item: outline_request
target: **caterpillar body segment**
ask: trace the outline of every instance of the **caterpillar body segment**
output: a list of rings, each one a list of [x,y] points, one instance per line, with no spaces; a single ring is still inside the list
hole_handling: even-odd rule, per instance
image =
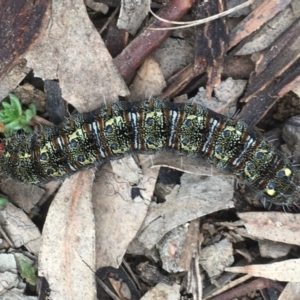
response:
[[[0,163],[3,171],[12,177],[29,184],[38,184],[57,179],[103,162],[110,159],[119,158],[134,152],[150,153],[169,150],[179,154],[204,157],[207,161],[222,170],[229,170],[242,181],[255,189],[262,198],[275,204],[291,205],[299,200],[300,193],[299,184],[299,174],[282,155],[282,154],[260,137],[245,123],[214,112],[200,105],[177,104],[157,99],[146,101],[129,103],[121,102],[102,106],[98,109],[89,113],[78,114],[67,119],[62,125],[45,128],[42,132],[26,135],[18,135],[4,140],[5,147],[0,158]]]

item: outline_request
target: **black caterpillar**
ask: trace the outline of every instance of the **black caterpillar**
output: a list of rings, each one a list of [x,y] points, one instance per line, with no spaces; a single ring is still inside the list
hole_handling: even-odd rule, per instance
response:
[[[263,139],[244,122],[232,119],[212,111],[199,105],[176,104],[156,99],[148,101],[130,103],[120,102],[109,105],[104,105],[90,113],[78,114],[68,119],[60,126],[49,127],[38,133],[27,135],[17,135],[4,141],[5,147],[0,158],[0,165],[5,173],[26,183],[37,184],[60,178],[112,158],[119,158],[133,152],[155,152],[167,149],[179,154],[204,157],[210,163],[223,170],[229,170],[241,180],[258,191],[260,198],[274,203],[288,206],[297,203],[300,194],[299,181],[300,175],[280,153]]]

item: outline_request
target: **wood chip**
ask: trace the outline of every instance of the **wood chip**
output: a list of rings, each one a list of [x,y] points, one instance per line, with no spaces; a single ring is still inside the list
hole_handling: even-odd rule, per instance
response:
[[[157,299],[172,300],[180,300],[180,286],[176,284],[175,284],[172,286],[167,285],[163,283],[160,283],[146,293],[141,299],[142,300],[153,300]]]
[[[161,260],[163,264],[163,269],[171,273],[175,273],[185,271],[179,265],[180,260],[182,253],[185,240],[188,232],[188,228],[187,224],[185,225],[179,226],[168,232],[161,240],[157,245],[157,248],[159,252]]]
[[[132,0],[126,0],[128,1],[123,1],[121,2],[121,6],[120,13],[117,25],[120,29],[124,29],[128,31],[130,34],[135,35],[144,19],[145,19],[149,11],[150,4],[150,0],[138,0],[140,1]]]
[[[250,14],[231,31],[230,36],[230,49],[237,44],[243,39],[247,36],[259,29],[263,24],[267,23],[267,21],[271,19],[288,5],[290,4],[291,0],[272,0],[268,1],[264,1]]]
[[[224,239],[219,242],[209,246],[203,248],[200,252],[200,263],[207,273],[210,278],[220,275],[224,270],[227,267],[233,264],[234,260],[233,255],[233,250],[232,243],[227,240],[229,239]]]

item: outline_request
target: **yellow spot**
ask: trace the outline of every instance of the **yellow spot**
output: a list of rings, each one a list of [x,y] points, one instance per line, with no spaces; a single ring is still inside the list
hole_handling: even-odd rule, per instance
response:
[[[146,118],[145,119],[149,118],[160,117],[164,114],[160,111],[152,111],[154,112],[150,112],[146,114]]]
[[[110,125],[117,125],[117,126],[123,123],[124,123],[123,120],[124,119],[120,116],[115,116],[117,117],[112,118],[105,122],[105,126]]]
[[[266,188],[265,191],[269,196],[274,196],[276,193],[277,192],[273,189]]]
[[[149,144],[147,142],[147,148],[152,149],[150,150],[154,150],[159,149],[163,147],[163,144],[161,143],[157,144],[159,145]]]
[[[260,149],[256,152],[268,153],[269,151],[264,149]]]
[[[188,120],[192,120],[196,118],[197,118],[197,116],[195,115],[189,115],[189,117],[188,115],[186,119]],[[198,117],[198,119],[199,120],[200,119],[204,119],[202,117]]]
[[[247,163],[244,169],[244,171],[246,175],[249,179],[253,179],[257,176],[254,174],[254,175],[250,173],[254,171],[253,168],[252,164],[250,164],[250,168],[248,164]]]
[[[187,151],[196,151],[197,149],[197,147],[195,146],[190,146],[192,145],[186,146],[188,145],[181,144],[182,149],[186,150]]]
[[[31,155],[27,153],[23,154],[25,155],[19,155],[17,156],[21,159],[26,159],[31,157]]]
[[[222,159],[222,156],[220,154],[216,153],[215,152],[215,157],[220,160]]]
[[[235,128],[236,127],[231,126],[227,126],[224,130],[228,130],[232,132],[236,132],[234,133],[240,136],[242,134],[243,133]]]
[[[84,136],[84,133],[82,129],[78,129],[75,131],[70,135],[68,135],[68,139],[71,140],[81,136],[81,137]]]
[[[40,181],[38,180],[34,180],[36,181],[28,181],[28,183],[34,185],[40,183]]]
[[[215,153],[215,157],[219,160],[226,161],[228,160],[228,156],[223,156],[222,158],[221,154],[219,154]]]
[[[292,173],[291,169],[287,168],[285,168],[281,169],[285,172],[285,176],[289,177],[293,174]]]
[[[249,172],[247,167],[245,167],[244,171],[247,177],[251,177],[251,174]]]
[[[51,174],[50,176],[53,177],[59,177],[64,176],[67,172],[59,170],[57,170],[57,171]]]
[[[88,165],[92,163],[88,160],[86,160],[82,162],[79,162],[83,165]]]
[[[149,149],[156,150],[157,148],[155,145],[149,144],[147,145]]]
[[[123,153],[128,151],[130,149],[128,148],[124,148],[122,149],[117,149],[111,150],[116,154],[123,154]]]
[[[10,158],[11,156],[12,155],[8,152],[7,151],[4,155],[5,158]]]
[[[47,142],[43,148],[41,148],[40,153],[40,154],[45,153],[47,153],[52,147],[52,143],[51,142]]]
[[[186,146],[181,144],[182,148],[183,149],[187,151],[189,150],[189,147]]]

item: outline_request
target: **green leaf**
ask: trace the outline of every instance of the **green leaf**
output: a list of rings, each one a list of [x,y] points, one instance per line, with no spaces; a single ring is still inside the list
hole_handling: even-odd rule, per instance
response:
[[[0,117],[0,122],[5,123],[3,124],[8,123],[9,123],[13,120],[9,117],[2,117],[4,118]]]
[[[12,105],[8,103],[4,101],[3,100],[2,104],[5,110],[10,110],[11,106]]]
[[[37,272],[36,268],[32,267],[28,262],[22,259],[19,262],[21,270],[20,269],[20,274],[23,279],[25,279],[25,281],[34,286],[36,285],[37,279]]]
[[[32,118],[34,114],[32,111],[33,110],[27,109],[25,112],[25,122],[28,123]]]
[[[29,108],[34,116],[35,115],[37,114],[36,106],[34,104],[30,104],[29,107]]]
[[[6,130],[18,130],[20,129],[19,120],[14,120],[16,121],[13,121],[5,125],[4,128]]]
[[[23,115],[18,118],[19,124],[24,125],[28,122],[26,122],[26,117],[27,116]]]
[[[9,94],[9,99],[10,97],[11,104],[16,112],[17,117],[22,115],[22,109],[21,104],[18,98],[13,94]]]
[[[6,102],[2,102],[4,110],[0,110],[0,122],[5,123],[4,130],[6,131],[5,135],[8,136],[7,133],[8,132],[12,134],[16,131],[22,129],[26,132],[32,132],[32,130],[28,124],[36,113],[36,108],[34,104],[30,104],[27,110],[23,112],[22,109],[21,104],[18,98],[14,94],[9,94],[10,104]]]
[[[0,198],[0,208],[1,208],[5,207],[8,202],[8,199],[4,198]]]
[[[33,131],[31,127],[27,125],[24,125],[22,129],[27,133],[31,133]]]
[[[5,110],[1,110],[0,113],[0,117],[6,117],[6,113]]]

